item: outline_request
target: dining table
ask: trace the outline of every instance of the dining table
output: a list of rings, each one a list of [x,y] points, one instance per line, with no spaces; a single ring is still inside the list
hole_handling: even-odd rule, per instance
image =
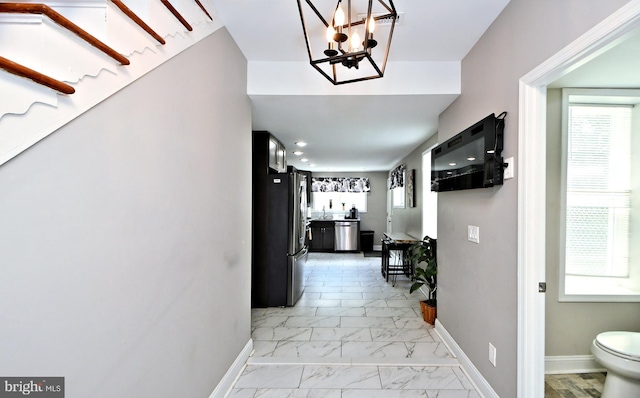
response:
[[[391,278],[393,287],[396,284],[398,275],[403,275],[411,279],[415,270],[415,265],[411,258],[410,247],[420,240],[406,233],[398,232],[384,232],[382,242],[382,250],[381,273],[388,283]]]

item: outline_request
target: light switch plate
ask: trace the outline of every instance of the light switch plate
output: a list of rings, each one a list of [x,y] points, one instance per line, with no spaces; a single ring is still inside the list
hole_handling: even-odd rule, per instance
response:
[[[495,367],[498,365],[496,365],[497,353],[496,348],[490,342],[489,345],[489,360],[491,364]]]
[[[508,158],[503,161],[509,165],[504,169],[503,179],[505,180],[510,179],[514,177],[514,170],[515,166],[513,157]]]
[[[479,243],[479,228],[478,226],[468,225],[468,240],[475,243]]]

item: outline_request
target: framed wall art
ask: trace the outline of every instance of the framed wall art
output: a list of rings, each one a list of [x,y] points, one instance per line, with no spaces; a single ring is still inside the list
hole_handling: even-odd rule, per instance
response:
[[[415,169],[409,169],[407,175],[407,181],[406,185],[407,187],[406,191],[407,195],[407,206],[410,207],[415,207],[415,191],[414,187],[415,177]]]

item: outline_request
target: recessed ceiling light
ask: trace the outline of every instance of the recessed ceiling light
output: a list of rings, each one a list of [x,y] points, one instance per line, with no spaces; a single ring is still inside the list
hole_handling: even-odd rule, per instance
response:
[[[457,164],[454,162],[450,163],[449,162],[449,166],[454,166]]]
[[[493,150],[487,150],[488,155],[489,154],[492,154],[496,152]]]
[[[306,162],[310,159],[305,158],[301,158],[300,161],[302,162]]]
[[[314,167],[317,165],[314,163],[309,164],[310,167]]]
[[[473,157],[468,157],[467,160],[469,161],[473,161],[477,158]]]
[[[303,154],[303,152],[301,151],[293,151],[293,154],[299,156]]]
[[[298,141],[300,142],[296,142],[295,144],[300,147],[303,147],[307,145],[307,143],[302,141]]]

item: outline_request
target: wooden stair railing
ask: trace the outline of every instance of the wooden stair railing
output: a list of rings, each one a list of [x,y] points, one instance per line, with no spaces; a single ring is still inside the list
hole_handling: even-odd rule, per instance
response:
[[[45,15],[53,21],[64,28],[74,33],[78,36],[110,57],[117,61],[122,65],[129,65],[130,63],[128,59],[87,32],[45,4],[5,3],[0,3],[0,13],[12,13],[35,14],[40,14]]]
[[[167,8],[181,23],[188,31],[192,31],[193,29],[190,25],[183,17],[172,5],[168,0],[161,0],[161,1]]]
[[[0,68],[8,72],[31,80],[37,83],[53,89],[65,94],[71,94],[75,93],[75,89],[71,86],[41,73],[19,64],[0,56]]]
[[[156,40],[163,45],[166,44],[165,40],[159,35],[140,18],[120,0],[111,0],[111,2],[119,8],[122,12],[150,35]]]
[[[213,18],[211,16],[207,11],[204,6],[203,6],[199,0],[194,0],[201,9],[207,16],[209,19],[213,21]]]

